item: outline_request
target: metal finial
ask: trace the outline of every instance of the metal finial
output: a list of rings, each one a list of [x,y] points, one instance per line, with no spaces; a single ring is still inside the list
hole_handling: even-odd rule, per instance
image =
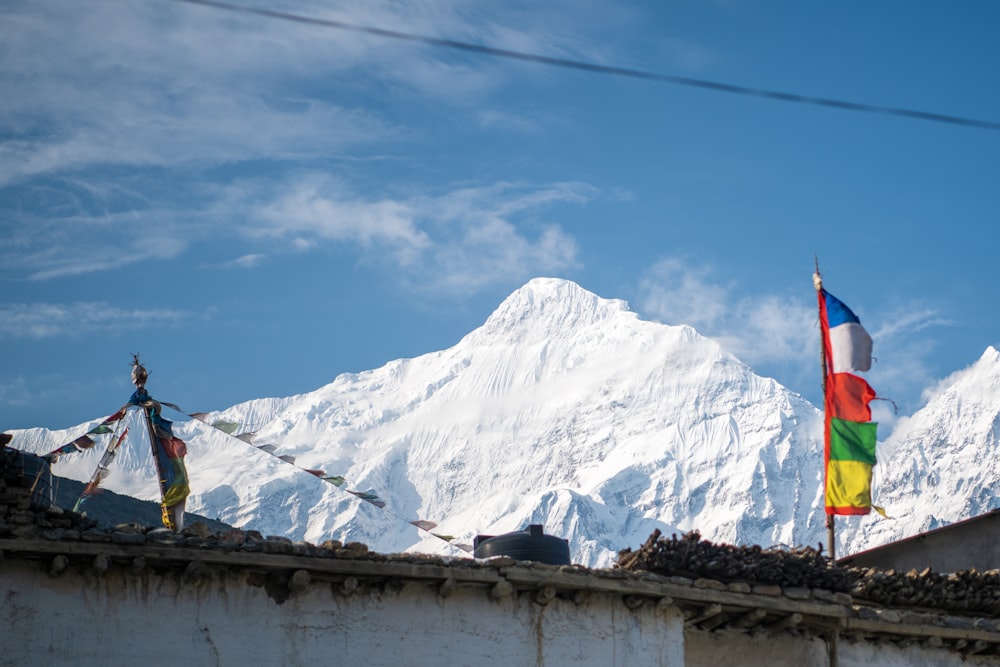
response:
[[[133,359],[132,364],[131,378],[133,383],[137,389],[143,389],[148,377],[148,372],[142,364],[140,363],[138,354],[132,354]]]

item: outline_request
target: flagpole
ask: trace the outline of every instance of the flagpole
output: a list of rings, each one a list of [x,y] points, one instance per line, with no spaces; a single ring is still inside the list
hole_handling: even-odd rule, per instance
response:
[[[820,355],[822,374],[824,420],[824,485],[825,487],[828,462],[826,460],[826,440],[829,428],[827,410],[828,372],[824,331],[820,325]],[[829,556],[832,563],[836,563],[835,522],[835,514],[826,513],[827,545]],[[813,278],[814,286],[819,296],[822,289],[822,279],[818,263],[818,257],[815,257],[815,270]]]
[[[140,405],[151,450],[152,457],[157,473],[158,483],[161,493],[161,505],[164,525],[175,531],[175,526],[172,522],[166,509],[162,507],[162,502],[164,491],[165,475],[158,454],[156,440],[157,438],[153,421],[153,406],[151,397],[146,393],[147,400],[144,405]],[[137,355],[133,355],[133,368],[132,375],[133,383],[136,387],[137,392],[145,392],[145,382],[149,373],[140,363]]]

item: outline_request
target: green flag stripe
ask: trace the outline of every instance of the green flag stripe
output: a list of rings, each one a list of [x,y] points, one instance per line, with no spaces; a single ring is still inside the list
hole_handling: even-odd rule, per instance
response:
[[[872,422],[854,422],[833,418],[831,418],[830,459],[842,461],[858,461],[872,465],[876,465],[876,432],[877,424]]]

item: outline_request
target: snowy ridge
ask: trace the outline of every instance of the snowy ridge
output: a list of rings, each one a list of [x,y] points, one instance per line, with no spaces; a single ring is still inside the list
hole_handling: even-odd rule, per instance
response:
[[[504,301],[484,324],[449,349],[391,362],[373,371],[342,375],[315,391],[291,397],[251,400],[209,417],[237,422],[256,433],[254,445],[270,444],[301,466],[343,476],[352,490],[375,492],[387,506],[382,510],[246,444],[195,421],[177,423],[176,432],[189,443],[190,510],[240,526],[315,542],[330,538],[363,541],[376,550],[456,553],[453,547],[407,523],[418,518],[439,523],[435,531],[469,544],[476,534],[497,534],[541,522],[549,533],[568,538],[575,563],[609,566],[619,549],[639,546],[655,527],[666,532],[698,529],[707,540],[742,544],[816,544],[825,540],[822,511],[822,415],[814,406],[770,379],[764,378],[689,327],[643,322],[623,301],[603,299],[566,280],[532,279]],[[938,398],[946,407],[930,412],[937,399],[906,423],[911,432],[939,432],[940,443],[968,443],[969,453],[950,466],[940,458],[910,456],[903,428],[886,443],[882,454],[917,463],[898,479],[887,474],[879,500],[894,510],[893,493],[932,493],[930,481],[913,482],[936,464],[940,476],[962,473],[987,428],[995,445],[997,408],[988,406],[997,381],[998,353],[992,350]],[[136,446],[119,458],[105,486],[146,500],[158,494],[148,450]],[[57,432],[35,429],[16,433],[14,446],[36,452],[51,451],[93,425]],[[843,521],[852,551],[883,537],[889,523],[864,520]],[[85,480],[94,469],[101,447],[58,462],[56,473]],[[935,520],[952,520],[967,512],[996,505],[992,493],[977,492],[947,516],[938,509]],[[952,498],[976,485],[968,481],[939,481],[942,492]],[[894,527],[925,525],[927,518],[916,515]],[[951,419],[956,432],[942,432],[944,419]]]

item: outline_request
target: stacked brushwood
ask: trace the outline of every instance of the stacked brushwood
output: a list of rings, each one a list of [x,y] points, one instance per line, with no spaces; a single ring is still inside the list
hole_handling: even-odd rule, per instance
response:
[[[657,529],[638,550],[625,549],[619,552],[616,567],[628,570],[643,570],[671,576],[713,579],[730,583],[741,582],[776,585],[783,587],[807,587],[839,592],[851,592],[854,581],[850,570],[834,564],[819,550],[808,547],[792,548],[763,548],[759,546],[737,546],[716,544],[703,540],[697,531],[689,532],[679,537],[675,533],[667,540]]]
[[[763,548],[759,546],[737,546],[716,544],[703,540],[697,531],[665,538],[657,529],[638,550],[625,549],[619,552],[616,568],[633,571],[642,570],[664,575],[712,579],[723,582],[778,585],[783,588],[800,587],[850,593],[855,600],[891,607],[922,607],[961,613],[1000,616],[1000,570],[978,571],[973,569],[950,573],[938,573],[931,570],[900,572],[875,568],[849,567],[834,564],[819,550],[808,547],[791,548]]]
[[[952,573],[937,573],[928,568],[922,571],[912,570],[904,573],[891,570],[880,570],[873,568],[852,568],[855,583],[851,592],[854,597],[887,606],[903,606],[926,607],[957,612],[984,613],[991,615],[1000,615],[1000,570],[978,571],[973,569]]]

